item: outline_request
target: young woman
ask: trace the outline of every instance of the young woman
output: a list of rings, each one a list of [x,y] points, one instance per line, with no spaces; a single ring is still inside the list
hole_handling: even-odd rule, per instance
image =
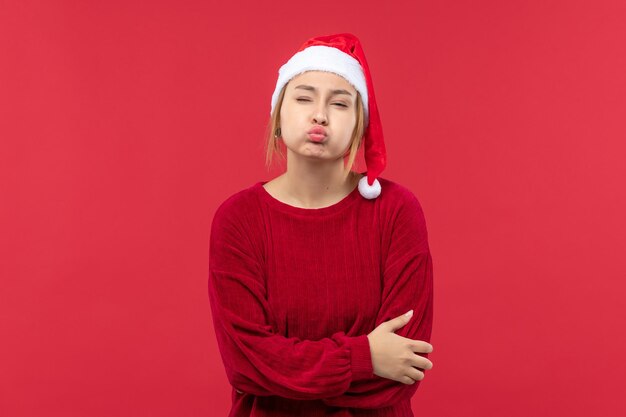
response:
[[[429,358],[433,310],[432,261],[423,211],[415,195],[405,187],[378,175],[385,168],[385,148],[371,78],[359,40],[348,32],[309,39],[291,59],[281,67],[272,103],[267,159],[286,148],[287,171],[270,181],[261,181],[228,197],[216,210],[211,229],[209,265],[209,295],[216,337],[228,380],[233,387],[231,416],[413,416],[410,400],[432,364]],[[358,174],[350,169],[362,144],[368,171]]]

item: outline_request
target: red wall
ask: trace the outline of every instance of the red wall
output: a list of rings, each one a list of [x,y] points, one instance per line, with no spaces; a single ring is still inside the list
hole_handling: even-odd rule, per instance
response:
[[[372,72],[385,132],[389,164],[383,176],[407,186],[419,197],[426,215],[435,271],[434,366],[413,398],[415,416],[604,416],[626,416],[625,379],[624,293],[626,289],[626,167],[626,7],[624,1],[402,1],[365,5],[361,1],[262,2],[150,1],[13,1],[0,3],[0,416],[226,416],[231,397],[212,327],[207,294],[208,244],[211,218],[217,205],[232,193],[281,172],[264,168],[263,139],[278,68],[310,36],[348,31],[361,37]]]

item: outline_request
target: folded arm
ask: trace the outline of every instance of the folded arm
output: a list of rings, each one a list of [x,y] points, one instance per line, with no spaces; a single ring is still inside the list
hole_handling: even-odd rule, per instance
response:
[[[375,327],[412,309],[414,313],[409,322],[394,333],[407,338],[430,342],[433,317],[433,271],[432,258],[428,245],[426,225],[422,209],[418,201],[412,194],[408,194],[389,226],[383,233],[383,246],[386,250],[383,278],[383,301],[375,323]],[[371,377],[351,382],[347,390],[341,394],[323,399],[327,405],[359,408],[380,408],[390,406],[404,399],[410,398],[415,394],[421,380],[410,385],[373,375]],[[428,357],[425,353],[420,355]]]

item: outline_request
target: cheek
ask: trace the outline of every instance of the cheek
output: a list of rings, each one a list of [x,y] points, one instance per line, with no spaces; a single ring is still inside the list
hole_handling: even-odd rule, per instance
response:
[[[297,112],[294,112],[292,108],[288,107],[284,107],[281,111],[280,113],[281,117],[281,123],[286,125],[290,125],[297,121],[298,120],[298,116]]]
[[[283,105],[280,110],[279,114],[281,122],[281,123],[289,119],[287,117],[288,113],[288,109]]]
[[[356,125],[357,119],[355,115],[350,115],[345,118],[344,123],[344,131],[350,136],[356,127]]]

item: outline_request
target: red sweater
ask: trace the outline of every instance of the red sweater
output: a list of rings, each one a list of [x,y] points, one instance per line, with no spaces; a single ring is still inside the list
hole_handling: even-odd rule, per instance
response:
[[[208,289],[215,334],[228,379],[233,388],[231,417],[265,416],[413,416],[410,401],[421,381],[408,385],[373,374],[372,359],[367,335],[380,324],[413,309],[414,313],[408,324],[395,331],[399,336],[430,342],[433,312],[432,260],[429,249],[424,215],[420,204],[412,192],[391,180],[379,177],[383,192],[373,200],[364,199],[356,188],[346,197],[334,205],[316,209],[299,208],[277,200],[261,186],[266,182],[259,182],[230,196],[216,210],[211,227]]]

